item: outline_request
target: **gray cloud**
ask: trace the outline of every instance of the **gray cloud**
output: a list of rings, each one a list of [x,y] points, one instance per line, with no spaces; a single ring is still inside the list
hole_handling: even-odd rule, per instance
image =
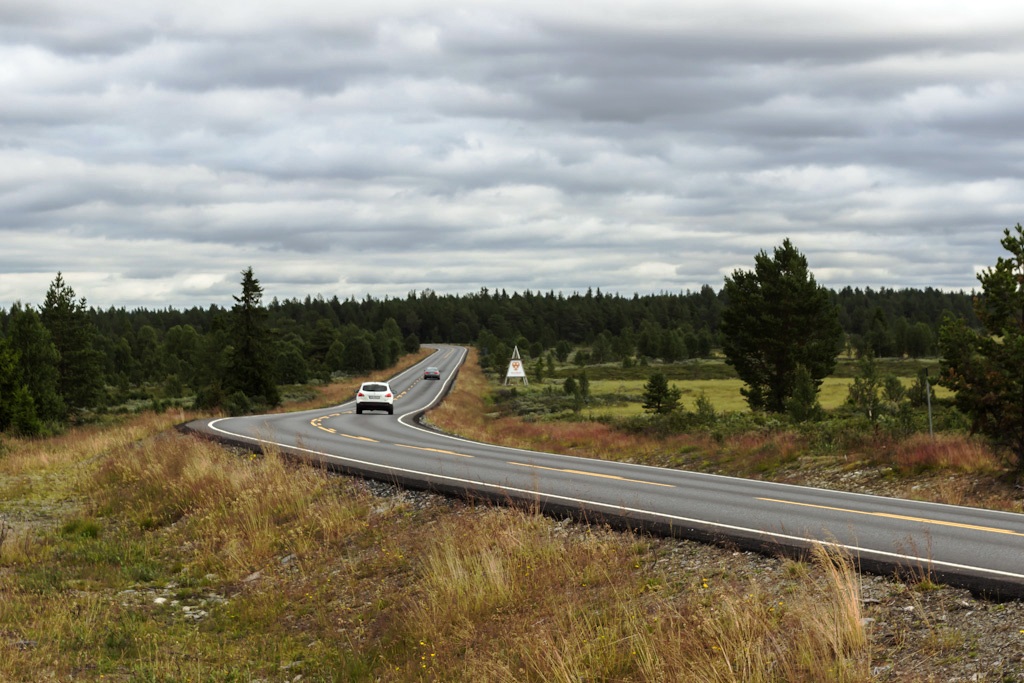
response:
[[[415,288],[457,293],[492,288],[569,291],[591,287],[625,294],[719,287],[724,277],[789,236],[806,255],[820,282],[828,286],[975,288],[975,272],[1000,256],[999,238],[1024,213],[1021,132],[1024,11],[985,1],[938,14],[922,3],[871,3],[841,8],[794,3],[712,2],[681,5],[661,0],[559,6],[525,1],[512,10],[484,1],[437,3],[391,0],[360,7],[308,0],[286,3],[177,1],[126,6],[104,0],[8,0],[0,11],[0,304],[40,301],[57,270],[96,306],[229,305],[242,269],[252,264],[269,297],[403,295]]]

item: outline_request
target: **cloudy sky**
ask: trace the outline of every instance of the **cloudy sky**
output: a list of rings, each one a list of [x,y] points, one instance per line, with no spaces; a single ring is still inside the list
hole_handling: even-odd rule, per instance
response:
[[[172,0],[1,0],[0,5],[0,308],[17,301],[39,304],[58,270],[89,305],[158,308],[231,304],[245,267],[252,265],[269,298],[403,296],[415,289],[459,294],[481,289],[581,291],[591,287],[627,295],[722,286],[723,278],[790,237],[825,286],[975,288],[977,270],[995,264],[1003,231],[1024,218],[1024,4],[1007,2],[968,3],[673,0],[541,2]]]

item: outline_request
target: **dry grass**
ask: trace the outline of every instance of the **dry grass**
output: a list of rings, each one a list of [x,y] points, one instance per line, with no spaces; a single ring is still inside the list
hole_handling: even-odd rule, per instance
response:
[[[289,462],[274,452],[241,455],[169,430],[188,415],[147,415],[104,428],[84,428],[55,439],[16,442],[0,463],[0,514],[11,529],[0,546],[0,680],[229,681],[237,680],[438,681],[708,681],[870,682],[871,647],[861,614],[860,579],[849,559],[820,549],[809,562],[778,563],[775,576],[733,574],[727,554],[718,566],[665,552],[666,546],[636,536],[551,520],[527,511],[461,504],[423,496],[376,497],[360,482]],[[430,415],[435,422],[476,438],[491,438],[495,423],[522,444],[541,437],[490,415],[472,362],[463,369],[450,400]],[[605,455],[652,448],[631,437],[620,439],[594,424],[557,430],[552,441]],[[795,447],[786,436],[729,442],[728,449],[787,458]],[[679,452],[696,447],[693,441],[668,442]],[[312,402],[331,406],[349,391]],[[936,640],[935,651],[946,652],[952,644]]]
[[[1001,464],[988,447],[979,439],[957,434],[938,434],[934,438],[924,434],[917,434],[897,443],[891,456],[892,464],[904,471],[912,472],[935,469],[974,473],[993,473],[1001,470]]]

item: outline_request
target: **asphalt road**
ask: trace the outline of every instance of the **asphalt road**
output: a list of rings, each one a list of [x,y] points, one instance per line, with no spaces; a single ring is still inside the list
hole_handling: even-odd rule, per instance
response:
[[[352,401],[330,408],[294,413],[192,421],[183,429],[254,449],[275,447],[290,455],[319,462],[345,472],[466,497],[534,507],[547,513],[609,523],[615,526],[769,552],[802,552],[818,543],[845,548],[864,571],[889,574],[898,571],[998,598],[1024,598],[1024,515],[826,490],[500,447],[445,435],[419,425],[416,419],[443,398],[467,353],[463,347],[438,346],[434,355],[390,380],[397,395],[394,415],[375,411],[356,416]],[[441,381],[423,379],[423,370],[428,364],[441,369]]]

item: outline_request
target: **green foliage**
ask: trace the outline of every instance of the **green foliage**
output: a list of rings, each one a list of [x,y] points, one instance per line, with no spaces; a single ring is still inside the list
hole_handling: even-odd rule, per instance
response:
[[[1006,229],[1001,244],[1011,256],[998,258],[996,265],[977,275],[984,292],[975,299],[974,309],[984,331],[971,329],[962,318],[948,318],[941,329],[940,344],[942,355],[940,383],[956,393],[956,406],[972,419],[972,428],[985,435],[1009,454],[1018,478],[1024,477],[1024,229],[1018,222],[1013,231]]]
[[[727,359],[747,385],[743,392],[751,408],[782,412],[794,392],[797,365],[804,365],[816,386],[833,371],[843,337],[836,306],[825,289],[818,286],[808,269],[805,257],[787,239],[775,250],[773,259],[764,251],[755,256],[755,271],[735,271],[732,277],[726,279],[723,291],[727,304],[722,314],[723,350]]]
[[[363,373],[373,369],[375,361],[371,341],[365,336],[361,335],[343,345],[341,368],[344,372],[355,374]]]
[[[10,347],[18,354],[18,366],[20,373],[20,383],[24,385],[31,397],[35,414],[41,421],[50,423],[62,420],[68,411],[59,391],[59,353],[53,343],[50,333],[42,323],[40,316],[31,306],[22,307],[18,302],[11,309],[8,330]]]
[[[234,395],[239,392],[268,406],[274,406],[280,403],[280,396],[273,378],[266,325],[266,311],[262,305],[262,289],[250,266],[242,272],[242,291],[240,296],[233,297],[236,303],[232,310],[231,329],[231,341],[232,347],[224,382],[227,393]]]
[[[27,387],[21,382],[18,365],[19,357],[17,351],[13,349],[6,339],[0,338],[0,432],[13,428],[18,433],[32,435],[41,432],[41,425],[36,414],[35,405]]]
[[[404,351],[407,353],[415,353],[419,351],[421,345],[419,337],[415,334],[410,334],[405,337],[404,344]]]
[[[277,383],[282,384],[290,384],[305,383],[309,377],[309,367],[300,349],[291,343],[281,342],[276,345],[276,352],[274,362],[274,370],[273,374]]]
[[[796,423],[820,420],[824,412],[818,400],[818,387],[810,373],[804,365],[798,364],[795,373],[793,394],[786,400],[786,412]]]
[[[223,407],[228,414],[234,416],[246,415],[253,411],[254,405],[248,396],[243,391],[236,391],[225,399]]]
[[[74,291],[63,279],[62,274],[58,273],[47,292],[41,311],[41,321],[48,331],[58,354],[58,392],[64,404],[69,410],[87,410],[97,407],[101,400],[103,385],[103,356],[97,349],[97,330],[88,315],[85,298],[77,299]]]
[[[694,412],[697,423],[702,426],[707,427],[714,425],[718,417],[717,413],[713,404],[705,392],[701,391],[696,400]]]
[[[882,411],[882,400],[879,394],[883,382],[878,370],[873,354],[869,353],[860,360],[860,376],[856,377],[849,390],[848,403],[853,406],[873,424],[877,423]]]
[[[553,293],[488,291],[465,295],[439,295],[433,291],[412,292],[405,298],[324,299],[320,296],[272,301],[256,313],[265,335],[263,357],[273,383],[302,379],[328,381],[333,373],[361,374],[383,366],[419,339],[459,342],[478,341],[487,368],[503,375],[510,355],[496,346],[517,344],[533,369],[538,358],[546,362],[538,377],[560,380],[586,366],[589,378],[597,382],[623,372],[642,384],[655,367],[671,381],[703,377],[736,378],[736,371],[723,361],[692,363],[689,359],[716,357],[721,343],[720,320],[726,296],[705,285],[699,292],[624,296],[589,291],[567,295]],[[59,274],[47,293],[48,304],[35,307],[18,303],[0,312],[0,337],[5,337],[18,355],[16,385],[27,387],[27,393],[11,388],[0,401],[18,401],[19,430],[53,432],[71,417],[89,419],[106,409],[120,410],[129,402],[138,407],[155,396],[162,399],[199,393],[195,405],[213,407],[238,388],[227,378],[245,347],[236,340],[236,313],[215,304],[187,309],[88,309]],[[977,325],[968,295],[930,290],[845,289],[832,297],[839,303],[842,326],[852,336],[867,338],[873,327],[885,330],[897,356],[930,355],[943,311],[964,317],[968,326]],[[578,348],[580,367],[556,367],[556,359],[568,360]],[[255,403],[266,404],[265,395],[248,396]],[[840,364],[834,377],[848,371]],[[487,326],[502,331],[500,339]]]
[[[590,399],[590,381],[585,370],[577,376],[571,375],[563,382],[563,392],[571,398],[573,411],[578,413]]]
[[[657,372],[651,375],[644,388],[643,401],[643,408],[646,412],[658,415],[662,415],[672,413],[678,409],[682,391],[674,385],[670,387],[664,373]]]

